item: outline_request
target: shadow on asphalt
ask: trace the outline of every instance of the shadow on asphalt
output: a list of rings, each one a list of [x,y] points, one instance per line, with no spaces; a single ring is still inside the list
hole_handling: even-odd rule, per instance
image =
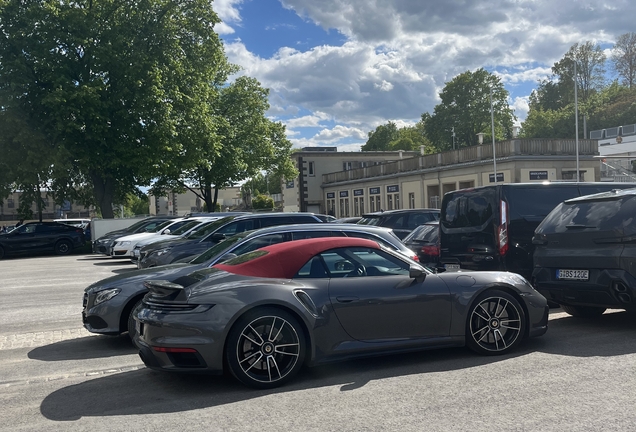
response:
[[[102,358],[124,355],[136,354],[138,350],[133,345],[127,335],[120,336],[90,336],[58,342],[33,349],[28,354],[29,359],[45,361],[53,361],[80,360]]]
[[[93,265],[98,266],[120,266],[122,265],[129,264],[132,266],[132,264],[128,258],[128,260],[120,259],[109,259],[109,261],[99,262],[93,263]],[[132,269],[136,269],[136,267],[132,267],[130,268]]]
[[[584,320],[571,317],[559,317],[550,321],[550,329],[545,336],[524,341],[519,350],[507,356],[490,357],[477,355],[463,348],[456,348],[363,359],[304,369],[289,385],[273,390],[257,390],[247,389],[230,378],[204,375],[181,375],[144,369],[102,377],[60,389],[47,396],[40,405],[41,413],[48,419],[58,421],[72,421],[82,417],[170,413],[213,407],[256,398],[267,395],[330,386],[340,386],[340,391],[353,391],[365,386],[369,381],[393,377],[449,371],[477,367],[535,353],[541,353],[580,357],[597,356],[617,356],[636,352],[636,317],[627,313],[614,313],[590,320]]]

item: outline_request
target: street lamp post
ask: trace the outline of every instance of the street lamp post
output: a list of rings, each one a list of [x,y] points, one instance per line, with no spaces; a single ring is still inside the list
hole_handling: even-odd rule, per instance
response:
[[[490,96],[491,119],[492,147],[493,145],[493,157],[494,175],[494,179],[495,185],[497,182],[497,176],[496,155],[495,140],[494,117],[494,111],[492,99],[492,87],[490,87],[490,92],[489,96]]]
[[[576,134],[575,138],[576,156],[576,182],[578,183],[580,180],[579,152],[579,143],[578,120],[578,97],[577,68],[577,64],[575,59],[574,64],[574,85],[575,107],[575,134]]]

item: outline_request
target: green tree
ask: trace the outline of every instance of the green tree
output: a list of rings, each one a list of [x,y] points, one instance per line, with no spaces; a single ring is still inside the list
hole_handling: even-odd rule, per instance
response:
[[[613,48],[611,57],[615,70],[624,83],[628,88],[632,88],[636,83],[636,33],[632,32],[621,35],[617,40]]]
[[[269,120],[265,115],[269,105],[267,100],[268,90],[261,87],[259,82],[253,78],[242,76],[231,83],[217,82],[217,97],[208,100],[206,111],[209,115],[209,121],[213,128],[193,132],[190,137],[181,141],[183,143],[181,155],[174,160],[174,164],[159,177],[154,187],[154,191],[170,189],[175,190],[188,189],[205,201],[207,208],[215,208],[219,190],[230,187],[239,182],[259,174],[264,169],[276,176],[287,178],[295,177],[297,172],[290,158],[292,144],[286,137],[285,126],[280,123]]]
[[[190,133],[191,124],[187,120],[205,112],[202,106],[216,89],[210,83],[224,80],[227,69],[221,42],[213,28],[220,21],[207,0],[139,0],[132,3],[113,0],[44,0],[40,1],[0,0],[0,98],[3,110],[29,120],[26,129],[36,124],[51,152],[46,154],[52,167],[53,185],[61,188],[92,189],[92,195],[104,218],[113,218],[112,203],[123,200],[128,192],[136,192],[136,186],[149,184],[182,150],[179,138]]]
[[[508,93],[499,77],[482,69],[478,69],[474,72],[468,71],[457,76],[447,83],[440,94],[441,103],[435,106],[433,115],[426,114],[422,116],[425,126],[426,136],[440,150],[448,150],[453,148],[453,130],[455,134],[455,148],[478,145],[478,133],[484,133],[487,140],[492,139],[491,124],[490,93],[492,90],[492,102],[494,110],[495,130],[496,139],[505,139],[512,136],[512,128],[515,117],[512,110],[508,104]]]
[[[274,209],[274,200],[269,196],[262,194],[260,194],[252,199],[252,208],[256,210]]]
[[[391,150],[391,142],[396,140],[399,138],[399,134],[397,126],[394,122],[390,121],[385,125],[380,125],[375,130],[368,133],[368,139],[361,149],[363,151],[386,151]]]

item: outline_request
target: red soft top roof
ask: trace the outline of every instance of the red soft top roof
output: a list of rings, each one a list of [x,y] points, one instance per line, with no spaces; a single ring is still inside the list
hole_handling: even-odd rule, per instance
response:
[[[236,274],[257,277],[291,279],[313,256],[330,249],[346,247],[365,247],[379,249],[378,243],[367,239],[348,237],[323,237],[321,238],[305,239],[280,243],[261,248],[269,253],[240,264],[233,265],[226,263],[217,264],[212,267]]]

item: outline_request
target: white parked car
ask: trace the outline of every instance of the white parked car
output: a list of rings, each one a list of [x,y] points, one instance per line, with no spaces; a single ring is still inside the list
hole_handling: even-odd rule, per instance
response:
[[[155,241],[159,241],[171,238],[176,238],[188,232],[204,222],[215,218],[199,217],[187,218],[173,219],[165,222],[157,226],[153,232],[139,233],[118,238],[114,244],[110,256],[116,258],[133,257],[133,251],[136,245],[142,241],[147,241],[151,243]]]

